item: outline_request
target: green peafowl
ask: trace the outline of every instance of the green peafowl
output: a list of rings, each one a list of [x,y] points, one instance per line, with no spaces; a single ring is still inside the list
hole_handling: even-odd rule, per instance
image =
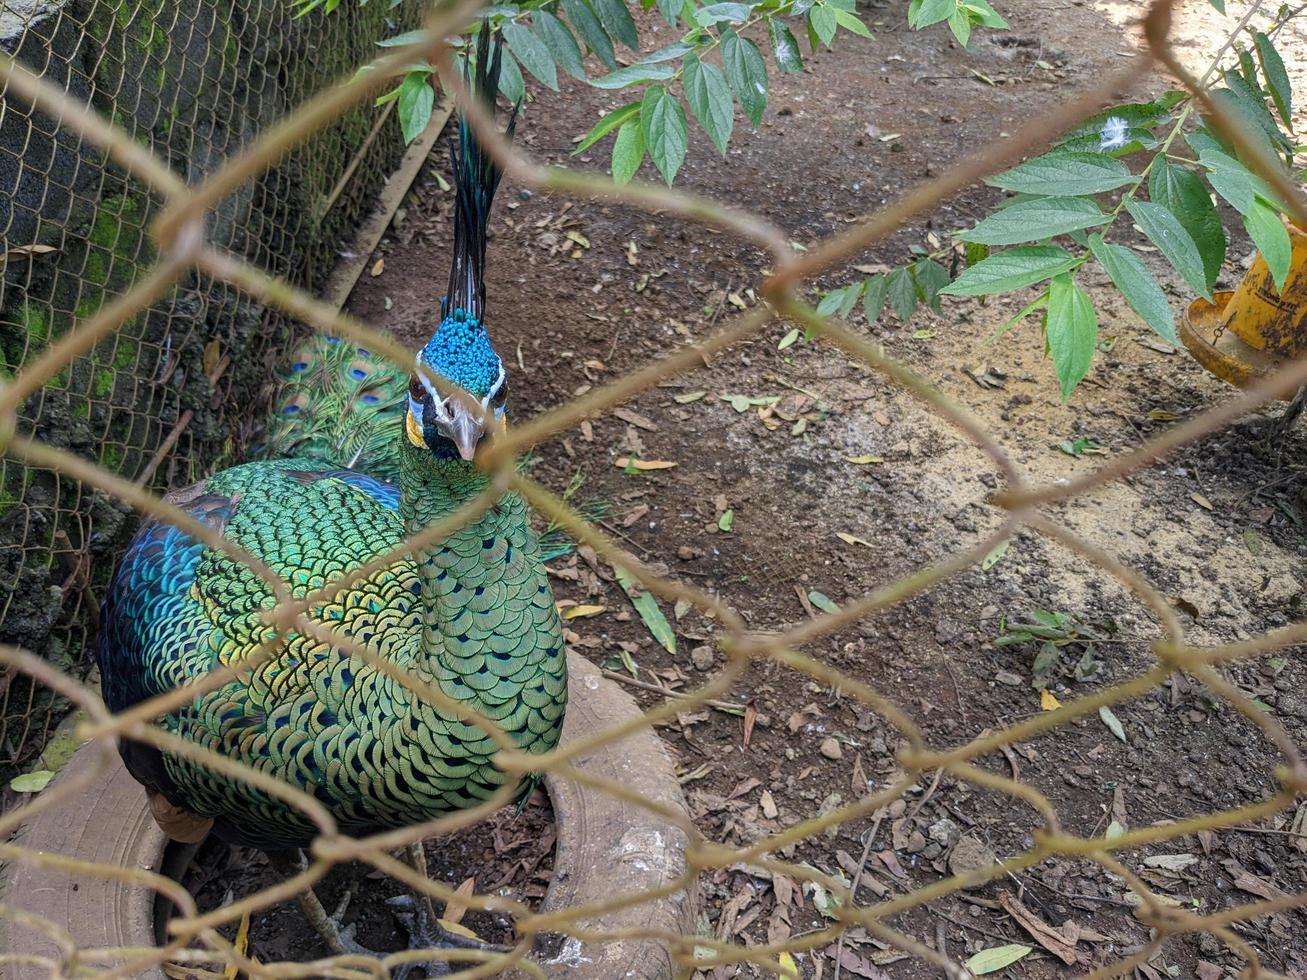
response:
[[[382,554],[484,490],[489,479],[471,461],[488,428],[502,427],[507,403],[506,371],[486,332],[484,278],[487,220],[500,172],[462,117],[451,153],[456,186],[453,262],[439,325],[417,361],[458,388],[446,398],[420,373],[411,376],[334,337],[318,336],[295,354],[261,460],[232,467],[170,497],[173,502],[264,561],[301,597]],[[514,778],[494,767],[495,742],[482,730],[421,699],[373,667],[311,636],[288,633],[262,665],[160,719],[166,731],[298,787],[328,807],[343,831],[357,836],[412,825],[484,801]],[[371,645],[382,657],[496,722],[524,752],[543,753],[559,739],[567,694],[563,633],[526,505],[518,495],[507,493],[485,515],[413,555],[390,563],[307,611],[329,630]],[[103,606],[98,658],[107,705],[116,712],[203,676],[218,665],[238,665],[274,633],[260,618],[275,602],[271,589],[247,567],[167,524],[152,520],[139,530],[117,568]],[[266,850],[282,866],[313,838],[314,827],[300,812],[269,795],[182,757],[126,740],[120,750],[130,773],[146,787],[155,818],[173,839],[195,842],[210,831],[225,842]],[[493,112],[500,65],[500,39],[482,25],[471,87]],[[300,903],[335,953],[362,949],[309,891]],[[459,945],[439,929],[427,929],[414,944]]]

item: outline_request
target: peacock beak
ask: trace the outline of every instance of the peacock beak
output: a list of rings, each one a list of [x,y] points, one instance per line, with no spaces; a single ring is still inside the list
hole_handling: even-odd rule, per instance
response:
[[[485,431],[479,407],[469,405],[461,398],[454,396],[447,405],[451,409],[452,421],[448,427],[447,435],[457,448],[462,459],[469,461],[473,459],[478,445]]]

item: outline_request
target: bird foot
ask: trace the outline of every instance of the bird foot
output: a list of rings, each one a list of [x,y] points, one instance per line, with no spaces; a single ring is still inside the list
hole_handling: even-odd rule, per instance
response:
[[[396,915],[410,937],[410,950],[430,949],[470,950],[485,953],[505,953],[510,948],[485,942],[456,933],[445,927],[433,913],[429,900],[408,895],[400,895],[387,901],[396,909]],[[441,959],[405,965],[392,971],[393,980],[407,980],[413,970],[421,967],[429,978],[448,976],[459,961]]]

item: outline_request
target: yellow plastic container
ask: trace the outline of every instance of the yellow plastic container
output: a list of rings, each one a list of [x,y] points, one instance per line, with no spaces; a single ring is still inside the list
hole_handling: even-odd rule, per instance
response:
[[[1291,223],[1287,224],[1292,246],[1291,264],[1283,295],[1277,290],[1265,260],[1259,253],[1237,290],[1216,292],[1213,303],[1199,297],[1191,304],[1180,326],[1180,336],[1187,349],[1210,373],[1235,386],[1246,388],[1307,352],[1307,234]]]

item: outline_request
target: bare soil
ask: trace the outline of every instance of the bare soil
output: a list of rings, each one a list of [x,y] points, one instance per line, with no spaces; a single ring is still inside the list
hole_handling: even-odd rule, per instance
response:
[[[787,323],[539,447],[532,474],[558,491],[581,477],[581,495],[609,503],[605,525],[638,555],[732,604],[756,631],[780,631],[809,615],[807,592],[817,590],[839,604],[979,541],[1001,521],[987,499],[1000,483],[986,457],[924,406],[824,343],[779,349]],[[1006,3],[1011,28],[961,51],[944,29],[910,34],[902,0],[865,10],[875,41],[842,38],[836,52],[808,58],[808,72],[774,79],[765,119],[756,131],[739,118],[727,166],[697,132],[680,182],[684,187],[761,212],[804,245],[829,235],[1099,77],[1135,49],[1124,25],[1134,2]],[[572,202],[506,185],[496,210],[489,260],[489,305],[493,340],[510,368],[511,410],[521,420],[707,335],[739,306],[752,306],[766,256],[724,234],[624,207]],[[989,569],[968,572],[804,651],[874,686],[920,725],[931,745],[951,747],[1039,713],[1041,694],[1031,682],[1035,645],[995,646],[1007,624],[1064,612],[1099,639],[1064,647],[1049,692],[1065,702],[1145,672],[1157,630],[1148,612],[1112,579],[1055,544],[1020,533]],[[1191,640],[1212,644],[1261,633],[1302,616],[1307,436],[1265,442],[1268,412],[1184,449],[1157,466],[1047,512],[1122,560],[1175,602]],[[1059,480],[1083,473],[1232,394],[1183,352],[1160,350],[1132,311],[1091,274],[1104,348],[1086,382],[1064,406],[1033,321],[985,347],[982,342],[1030,298],[945,302],[944,312],[860,329],[976,415],[1032,479]],[[886,720],[839,692],[772,664],[755,665],[727,697],[760,713],[749,737],[740,716],[720,710],[694,710],[659,730],[676,760],[697,825],[712,841],[741,845],[883,788],[900,774],[901,735]],[[1055,805],[1065,831],[1100,835],[1111,820],[1134,829],[1253,803],[1276,788],[1277,753],[1246,719],[1181,676],[1116,710],[1124,741],[1095,716],[982,760],[981,766],[1021,778]],[[893,926],[957,960],[1008,942],[1036,948],[1009,976],[1079,975],[1140,948],[1149,939],[1121,879],[1084,860],[1056,859],[893,919]],[[927,776],[879,819],[856,820],[780,853],[859,883],[859,903],[900,895],[943,878],[962,849],[1005,856],[1026,850],[1043,818],[1024,804],[952,779]],[[1121,856],[1154,887],[1196,911],[1213,911],[1307,885],[1307,839],[1290,813],[1237,830],[1183,838]],[[570,623],[574,645],[598,665],[690,690],[723,662],[714,645],[719,626],[694,611],[677,620],[678,651],[669,655],[647,631],[604,566],[574,555],[555,566],[558,599],[607,607]],[[363,279],[350,309],[417,347],[434,325],[446,275],[451,196],[441,190],[441,147],[381,249],[384,271]],[[748,870],[721,871],[702,882],[701,932],[754,946],[822,929],[819,897],[787,880]],[[542,160],[602,170],[607,149],[570,157],[573,139],[618,102],[610,94],[565,81],[562,96],[533,90],[519,143]],[[1301,649],[1226,669],[1225,677],[1263,704],[1300,745],[1307,727],[1307,668]],[[970,224],[1000,199],[977,186],[853,260],[860,265],[910,260],[909,247]],[[1275,915],[1233,927],[1272,970],[1307,974],[1307,924],[1300,913]],[[1209,936],[1176,938],[1139,970],[1146,977],[1234,976],[1242,962]],[[854,929],[843,954],[845,977],[934,977],[934,969]],[[1082,930],[1072,967],[1038,946],[998,901],[1002,892],[1020,900],[1033,916]],[[461,834],[464,858],[436,869],[448,881],[497,879],[484,863],[505,857],[486,843],[512,825]],[[1181,22],[1186,58],[1209,49],[1217,16]],[[803,977],[832,977],[837,950],[832,945],[798,956]],[[1072,457],[1056,448],[1077,436],[1095,439],[1107,456]],[[1221,289],[1240,278],[1251,246],[1234,241]],[[613,463],[633,453],[676,468],[632,474]],[[1177,312],[1191,300],[1185,285],[1157,263]],[[726,397],[781,399],[771,411],[736,410]],[[272,956],[271,916],[252,931],[254,946]],[[1151,77],[1121,97],[1153,95],[1167,84]],[[275,934],[290,933],[295,912],[277,913]],[[853,278],[849,267],[819,280],[822,288]],[[713,977],[752,976],[751,968],[717,968]]]

